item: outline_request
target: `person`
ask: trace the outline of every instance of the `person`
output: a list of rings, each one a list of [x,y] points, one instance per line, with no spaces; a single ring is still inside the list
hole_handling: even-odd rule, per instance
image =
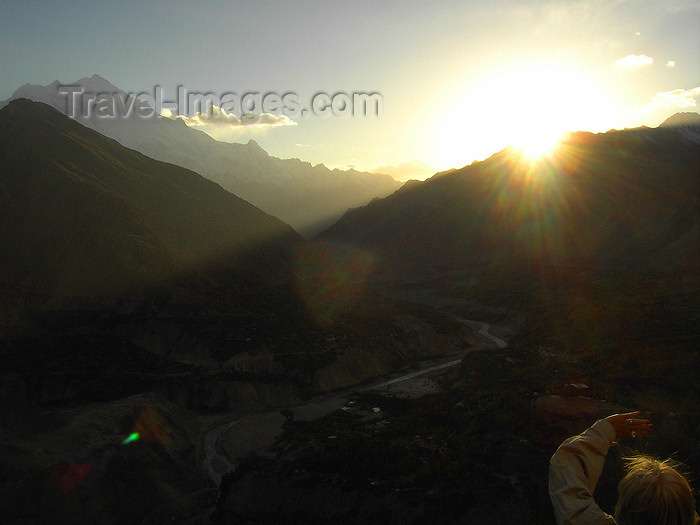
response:
[[[583,433],[565,440],[550,459],[549,492],[558,525],[602,525],[607,524],[630,525],[696,525],[698,521],[693,493],[688,482],[677,470],[675,462],[668,460],[662,461],[646,456],[638,456],[627,459],[627,473],[618,486],[618,500],[613,517],[601,510],[594,500],[593,493],[601,473],[607,452],[616,439],[647,435],[653,427],[649,420],[639,418],[640,412],[615,414],[598,421]]]

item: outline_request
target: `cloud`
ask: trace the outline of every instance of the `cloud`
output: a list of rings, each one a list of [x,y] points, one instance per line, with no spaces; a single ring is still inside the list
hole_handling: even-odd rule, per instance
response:
[[[668,62],[667,60],[666,67],[672,68],[675,67],[676,63],[674,60],[669,60]]]
[[[652,65],[654,61],[653,58],[645,55],[637,55],[631,54],[627,56],[616,61],[615,64],[621,67],[634,69],[646,66]]]
[[[399,181],[405,181],[411,179],[418,179],[423,180],[432,175],[436,172],[436,170],[424,162],[417,160],[406,162],[402,162],[392,165],[379,166],[370,170],[373,172],[388,175]]]
[[[643,105],[635,107],[629,106],[620,122],[626,122],[625,126],[639,126],[643,125],[652,126],[657,126],[665,120],[671,115],[680,111],[694,111],[698,106],[698,99],[700,99],[700,86],[687,89],[678,89],[657,93]]]
[[[274,127],[283,126],[293,126],[298,124],[285,115],[276,116],[272,114],[268,113],[264,113],[259,116],[258,121],[253,125]]]
[[[225,127],[229,128],[244,127],[266,127],[295,126],[297,123],[285,115],[275,115],[268,113],[246,115],[240,118],[232,113],[228,113],[223,109],[214,105],[207,113],[197,113],[192,117],[182,116],[184,115],[173,116],[171,112],[164,107],[162,111],[163,116],[174,119],[179,119],[185,122],[188,126],[209,128],[214,127]]]
[[[697,107],[697,102],[696,98],[700,96],[700,86],[686,90],[684,89],[678,89],[670,91],[657,93],[653,98],[650,105],[654,108],[683,109],[686,108]]]

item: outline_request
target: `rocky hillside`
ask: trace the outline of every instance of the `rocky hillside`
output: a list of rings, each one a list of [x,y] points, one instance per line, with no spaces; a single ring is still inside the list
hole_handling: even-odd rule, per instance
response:
[[[640,409],[655,424],[654,432],[647,437],[622,439],[609,453],[594,498],[606,512],[614,512],[617,485],[622,477],[621,458],[635,451],[683,461],[692,479],[697,479],[700,465],[700,393],[697,372],[700,362],[698,333],[700,282],[662,274],[629,279],[615,273],[596,281],[584,273],[577,279],[552,283],[535,278],[516,287],[500,278],[467,284],[461,279],[442,279],[443,294],[494,304],[516,304],[528,316],[518,332],[508,339],[508,347],[469,352],[458,367],[431,378],[441,389],[417,400],[382,390],[352,394],[340,408],[315,421],[289,418],[275,444],[248,456],[239,469],[223,479],[217,523],[448,523],[555,525],[547,488],[549,459],[561,441],[580,432],[600,418],[616,413]],[[498,317],[482,308],[482,320],[497,324]]]
[[[186,518],[211,506],[216,491],[202,466],[200,415],[214,412],[242,414],[298,404],[311,396],[360,383],[419,361],[465,350],[472,342],[472,331],[444,315],[415,308],[411,310],[368,289],[371,261],[355,252],[338,252],[308,243],[285,224],[189,170],[148,158],[71,120],[45,104],[16,99],[0,111],[0,244],[0,328],[0,405],[6,424],[0,433],[0,509],[10,524],[38,523],[49,514],[61,523],[163,521]]]
[[[197,448],[199,423],[195,415],[153,394],[145,394],[125,398],[111,403],[93,405],[80,410],[49,411],[38,408],[19,397],[0,396],[4,425],[0,450],[0,509],[6,524],[46,523],[50,515],[50,521],[63,524],[148,522],[159,523],[186,518],[212,502],[216,495],[216,488],[200,467]]]
[[[64,296],[102,296],[155,285],[167,286],[173,279],[184,274],[231,271],[241,277],[257,275],[258,281],[288,279],[289,271],[283,252],[302,240],[290,227],[189,170],[148,158],[69,119],[47,105],[18,99],[0,111],[0,156],[3,167],[0,177],[2,208],[0,265],[4,285],[23,287],[50,295]]]
[[[439,174],[421,183],[414,183],[388,197],[347,213],[319,237],[365,249],[401,266],[411,262],[436,267],[464,268],[482,265],[505,268],[556,266],[562,267],[573,264],[620,265],[629,268],[697,268],[700,227],[700,146],[671,127],[643,128],[595,134],[579,132],[570,135],[549,155],[534,162],[510,147],[485,160],[461,169]]]

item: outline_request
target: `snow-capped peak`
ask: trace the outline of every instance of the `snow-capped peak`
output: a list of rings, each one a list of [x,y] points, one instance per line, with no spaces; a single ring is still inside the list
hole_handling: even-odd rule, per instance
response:
[[[65,86],[81,87],[84,93],[99,94],[97,93],[116,94],[126,96],[124,92],[99,75],[96,74],[91,77],[85,77],[71,83],[64,83],[57,80],[45,86],[30,84],[25,84],[16,90],[10,98],[4,101],[0,102],[0,108],[3,107],[12,100],[20,98],[26,98],[35,101],[45,103],[64,113],[68,113],[69,101],[70,94],[66,90],[61,88]]]
[[[670,117],[659,125],[660,129],[661,127],[675,130],[689,140],[696,143],[700,144],[700,114],[693,112],[679,112]]]

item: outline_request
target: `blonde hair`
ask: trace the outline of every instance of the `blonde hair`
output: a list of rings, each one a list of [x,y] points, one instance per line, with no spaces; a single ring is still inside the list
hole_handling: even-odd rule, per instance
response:
[[[641,455],[625,459],[627,473],[620,483],[618,489],[618,500],[615,510],[615,518],[619,525],[695,525],[698,521],[693,493],[688,481],[678,471],[679,463],[669,459],[663,461],[647,456]]]

